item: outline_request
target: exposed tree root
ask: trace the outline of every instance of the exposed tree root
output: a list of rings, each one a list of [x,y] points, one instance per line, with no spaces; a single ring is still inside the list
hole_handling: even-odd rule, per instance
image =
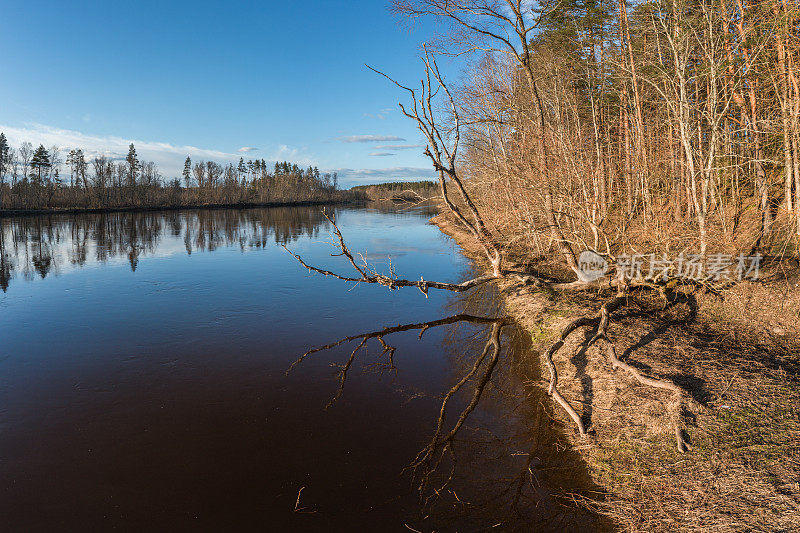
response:
[[[557,389],[558,375],[552,356],[562,347],[570,334],[583,326],[597,326],[596,333],[587,344],[587,348],[602,339],[606,344],[606,351],[613,368],[625,370],[641,384],[656,388],[670,391],[674,394],[673,411],[673,424],[678,450],[682,452],[687,452],[690,448],[683,435],[682,410],[686,395],[684,390],[673,382],[658,379],[644,375],[636,368],[620,359],[617,355],[615,346],[608,334],[608,329],[611,314],[627,303],[627,297],[624,290],[620,290],[615,297],[604,304],[597,317],[582,317],[572,322],[564,328],[560,336],[545,353],[544,359],[550,373],[550,381],[548,393],[567,413],[575,423],[581,436],[586,436],[586,429],[582,420],[575,410]]]
[[[553,356],[564,344],[569,335],[574,331],[583,326],[592,325],[598,322],[598,318],[592,319],[593,318],[582,317],[569,324],[562,332],[559,339],[551,345],[544,355],[545,364],[549,370],[550,378],[548,393],[568,414],[577,426],[581,436],[586,436],[586,430],[581,418],[568,401],[562,396],[557,387],[558,383],[558,375],[557,370],[553,361]]]

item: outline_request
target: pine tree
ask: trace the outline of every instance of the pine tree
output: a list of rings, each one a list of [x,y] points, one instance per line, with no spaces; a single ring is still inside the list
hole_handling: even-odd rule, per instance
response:
[[[42,184],[42,169],[47,169],[51,166],[49,152],[41,144],[34,153],[30,162],[30,166],[35,169],[37,169],[37,183]]]
[[[192,164],[191,160],[189,156],[187,156],[182,174],[184,181],[186,187],[189,188],[191,183],[191,174]]]
[[[4,178],[6,174],[9,163],[9,146],[6,138],[4,133],[0,132],[0,183],[4,183]]]
[[[73,187],[74,183],[75,174],[76,168],[76,150],[72,148],[69,152],[66,158],[65,162],[70,169],[70,187]]]
[[[126,158],[126,160],[128,167],[128,184],[133,186],[136,182],[136,178],[139,170],[141,166],[133,143],[131,143],[129,147],[129,152]]]
[[[77,149],[75,153],[74,160],[76,179],[78,183],[82,182],[85,189],[88,185],[86,178],[87,164],[82,149]]]

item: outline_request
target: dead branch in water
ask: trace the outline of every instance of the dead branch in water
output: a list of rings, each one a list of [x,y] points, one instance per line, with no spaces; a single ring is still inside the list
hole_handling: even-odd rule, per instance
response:
[[[404,287],[416,287],[427,297],[429,289],[445,290],[455,292],[463,292],[492,281],[504,279],[513,281],[526,285],[548,288],[552,290],[587,290],[601,287],[605,284],[610,287],[623,283],[618,280],[608,280],[560,282],[553,279],[525,272],[506,270],[470,279],[460,283],[451,283],[421,279],[417,280],[399,279],[391,273],[388,275],[379,273],[366,261],[365,257],[359,254],[360,261],[356,261],[355,256],[346,243],[337,222],[323,209],[322,213],[331,225],[335,241],[331,244],[340,251],[332,256],[344,256],[356,272],[359,277],[346,276],[308,264],[299,255],[294,253],[285,245],[280,245],[303,266],[310,271],[348,282],[378,284],[385,286],[392,290]],[[633,284],[647,286],[656,284],[645,281]]]
[[[503,269],[503,254],[497,236],[493,235],[466,189],[463,176],[457,166],[461,121],[455,100],[440,73],[435,60],[426,51],[423,60],[426,72],[419,91],[404,86],[380,71],[370,68],[410,94],[412,105],[408,108],[400,103],[402,113],[414,121],[428,143],[425,153],[438,174],[440,193],[446,209],[479,244],[491,267],[490,273],[458,283],[403,279],[396,276],[391,268],[388,274],[381,273],[368,263],[365,256],[351,252],[334,218],[323,212],[332,227],[333,245],[339,251],[333,256],[344,257],[356,273],[345,276],[307,263],[298,255],[283,246],[301,265],[311,271],[348,282],[380,284],[392,290],[404,287],[415,287],[427,297],[430,288],[461,293],[493,281],[508,280],[520,284],[560,291],[583,290],[601,288],[617,290],[617,295],[603,305],[598,316],[579,318],[568,325],[545,353],[543,359],[550,375],[548,393],[575,423],[581,436],[587,435],[584,422],[558,388],[558,372],[553,359],[572,333],[584,327],[598,328],[587,347],[602,339],[606,344],[606,349],[613,367],[623,369],[644,385],[671,391],[675,394],[675,433],[680,451],[686,451],[688,446],[683,438],[681,426],[681,404],[685,395],[682,389],[673,383],[646,376],[617,357],[615,347],[608,334],[611,314],[626,304],[626,293],[631,290],[655,290],[665,297],[667,290],[666,282],[602,278],[588,282],[578,272],[570,245],[561,235],[555,238],[569,267],[578,275],[579,280],[566,282],[528,273]],[[358,342],[338,371],[339,386],[329,406],[338,400],[343,393],[348,373],[360,353],[374,338],[383,350],[379,357],[388,356],[392,368],[395,348],[386,343],[385,336],[405,331],[418,330],[420,338],[430,328],[463,321],[491,325],[491,330],[481,353],[474,360],[472,366],[444,396],[433,436],[412,462],[411,466],[420,481],[419,488],[422,493],[429,485],[432,475],[448,455],[455,458],[452,442],[478,404],[501,356],[501,335],[507,319],[460,314],[433,321],[387,327],[376,331],[348,336],[326,345],[308,350],[291,365],[290,370],[312,354],[348,343]],[[447,410],[452,398],[470,382],[474,383],[471,398],[451,427],[446,429]],[[433,102],[437,94],[444,98],[451,121],[446,131],[437,120]],[[458,202],[452,201],[450,188],[457,190]],[[552,217],[553,207],[551,202],[543,207]],[[454,477],[453,469],[444,486]]]
[[[402,287],[416,287],[427,297],[429,289],[449,290],[455,292],[462,292],[492,280],[498,279],[498,276],[492,275],[481,276],[458,284],[424,280],[412,280],[400,279],[394,276],[381,274],[375,271],[367,262],[363,255],[359,264],[345,242],[337,223],[323,210],[324,215],[331,225],[338,242],[333,244],[341,252],[333,255],[346,257],[351,265],[360,276],[354,277],[345,276],[307,264],[301,257],[290,250],[284,245],[281,246],[308,270],[348,282],[379,284],[387,287],[393,290]]]

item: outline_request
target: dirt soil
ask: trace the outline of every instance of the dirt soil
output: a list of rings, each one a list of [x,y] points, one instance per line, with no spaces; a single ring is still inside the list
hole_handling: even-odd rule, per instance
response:
[[[604,351],[595,345],[585,348],[594,331],[587,327],[573,334],[553,358],[559,373],[559,389],[581,415],[590,435],[581,438],[574,424],[558,405],[553,410],[567,437],[582,456],[595,482],[607,492],[599,498],[583,502],[614,520],[620,531],[692,531],[715,532],[750,531],[800,531],[800,275],[775,267],[757,282],[742,283],[718,295],[688,290],[685,299],[667,308],[658,296],[638,296],[612,316],[609,332],[620,358],[650,376],[673,381],[685,390],[689,399],[683,411],[684,429],[692,450],[681,454],[676,447],[670,393],[642,385],[620,370],[614,371]],[[606,292],[559,293],[503,280],[498,285],[504,297],[505,312],[530,333],[536,353],[543,354],[565,326],[580,316],[593,316],[614,293]],[[444,214],[431,220],[456,241],[467,255],[480,262],[486,258],[471,236]],[[523,257],[507,268],[529,267]],[[548,265],[536,265],[537,270],[547,271]]]

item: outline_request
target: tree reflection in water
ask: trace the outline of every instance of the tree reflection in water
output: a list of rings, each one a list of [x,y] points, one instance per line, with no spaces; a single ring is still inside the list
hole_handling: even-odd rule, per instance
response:
[[[415,332],[421,342],[428,328],[447,328],[444,345],[450,364],[449,388],[440,396],[441,408],[418,455],[410,461],[407,471],[421,497],[424,512],[418,523],[406,525],[413,530],[437,530],[464,523],[474,529],[499,527],[506,530],[567,531],[606,531],[613,526],[591,510],[591,502],[602,497],[600,490],[592,481],[582,460],[565,438],[544,391],[537,354],[532,353],[530,338],[503,314],[494,287],[485,285],[469,293],[454,293],[447,308],[455,313],[437,320],[393,326],[348,336],[328,344],[310,349],[292,364],[290,371],[315,353],[349,344],[354,348],[336,370],[339,386],[327,407],[332,407],[344,393],[347,375],[358,368],[359,356],[364,358],[360,367],[363,371],[396,374],[403,371],[402,357],[391,344],[391,335]],[[378,349],[376,353],[368,354],[370,342]]]
[[[393,336],[414,334],[426,343],[425,331],[432,328],[446,328],[447,380],[436,403],[441,407],[430,423],[430,433],[408,437],[419,441],[420,454],[408,458],[407,474],[422,497],[424,513],[407,524],[417,530],[448,529],[461,524],[470,530],[502,524],[505,530],[594,530],[606,527],[597,516],[574,502],[579,499],[593,500],[599,496],[577,454],[571,449],[552,415],[551,404],[540,387],[538,356],[531,352],[529,339],[504,317],[492,287],[488,285],[463,293],[452,294],[446,317],[428,322],[413,323],[350,336],[320,348],[349,345],[348,353],[337,369],[338,387],[331,401],[346,393],[347,374],[360,370],[380,375],[403,373],[405,356],[393,347]],[[320,210],[300,207],[247,210],[213,210],[21,217],[0,220],[0,288],[6,292],[15,277],[43,278],[63,271],[118,259],[127,262],[133,271],[142,257],[155,253],[166,235],[188,254],[225,247],[260,248],[272,243],[289,244],[302,235],[317,238],[326,221]],[[302,357],[314,357],[315,348]],[[302,372],[302,364],[293,371]]]
[[[16,275],[30,280],[34,276],[45,278],[67,267],[81,267],[92,262],[103,263],[119,257],[125,257],[134,272],[141,257],[155,253],[162,237],[167,232],[173,236],[183,236],[186,252],[190,254],[195,251],[213,251],[222,246],[262,247],[270,243],[287,244],[302,235],[315,237],[325,219],[319,210],[305,207],[286,207],[282,208],[243,210],[200,210],[188,212],[127,212],[19,217],[0,219],[0,287],[5,293]]]

